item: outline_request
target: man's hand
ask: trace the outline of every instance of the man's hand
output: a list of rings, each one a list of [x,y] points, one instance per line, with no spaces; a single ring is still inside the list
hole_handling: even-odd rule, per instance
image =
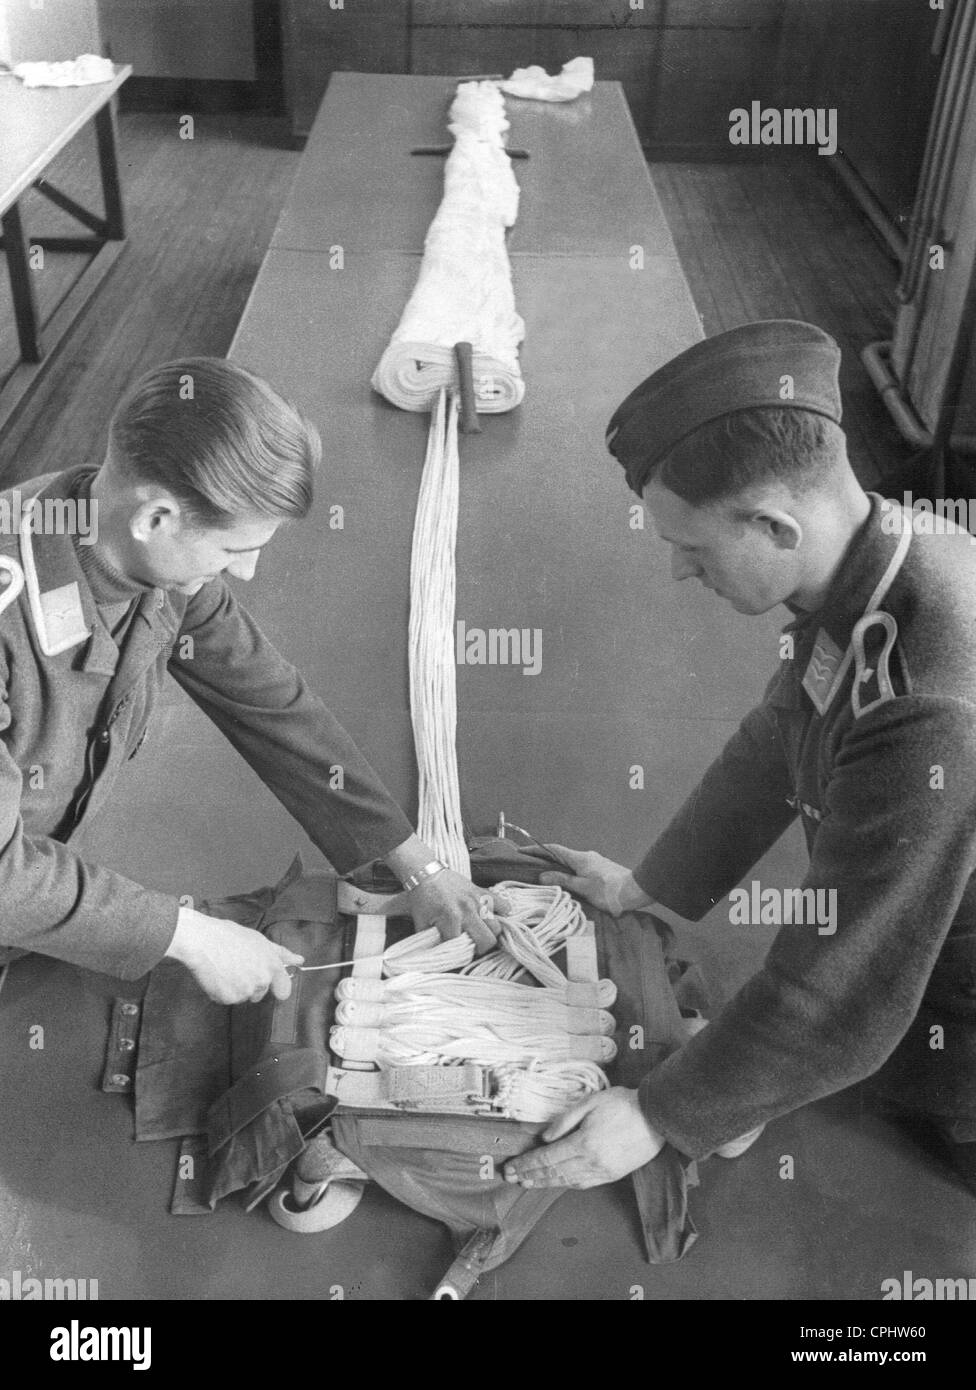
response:
[[[545,846],[572,868],[573,873],[549,871],[540,874],[540,882],[547,884],[557,884],[613,916],[619,916],[628,911],[653,906],[653,901],[643,890],[626,867],[592,851],[577,851],[554,844]]]
[[[185,964],[210,998],[221,1004],[257,1002],[271,990],[278,1000],[288,999],[293,983],[285,967],[302,964],[304,957],[270,941],[258,932],[228,920],[211,917],[189,908],[181,908],[177,928],[166,955]]]
[[[553,1121],[541,1135],[545,1146],[510,1160],[504,1167],[505,1180],[528,1187],[567,1186],[577,1188],[588,1188],[614,1181],[639,1168],[657,1156],[666,1141],[649,1124],[640,1108],[636,1090],[616,1087],[593,1095]]]
[[[478,955],[484,954],[495,947],[499,929],[493,921],[493,912],[504,912],[510,909],[504,897],[476,887],[470,880],[446,867],[408,892],[406,901],[417,931],[436,926],[443,940],[451,939],[466,931],[472,937]],[[434,852],[419,836],[413,835],[408,840],[385,855],[386,862],[402,882],[437,857]]]
[[[407,903],[417,931],[436,926],[443,940],[452,939],[466,931],[474,941],[477,954],[485,954],[496,946],[499,929],[493,918],[493,913],[506,910],[507,906],[504,897],[476,887],[471,881],[449,869],[444,869],[411,890],[407,896]]]

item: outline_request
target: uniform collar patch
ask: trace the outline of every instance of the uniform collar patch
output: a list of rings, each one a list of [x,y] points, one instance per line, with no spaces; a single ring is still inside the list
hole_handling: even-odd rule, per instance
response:
[[[844,652],[822,626],[817,633],[811,657],[802,680],[802,686],[821,715],[825,714],[838,688],[844,660]]]
[[[20,538],[20,554],[31,613],[41,651],[48,657],[59,655],[86,641],[91,634],[78,581],[69,576],[80,573],[70,536],[41,533],[36,539],[40,542],[36,556],[32,506],[34,498],[24,506]]]
[[[54,655],[70,649],[87,640],[90,635],[82,605],[78,582],[72,582],[58,588],[39,593],[38,604],[42,621],[38,626],[44,647],[48,654]]]

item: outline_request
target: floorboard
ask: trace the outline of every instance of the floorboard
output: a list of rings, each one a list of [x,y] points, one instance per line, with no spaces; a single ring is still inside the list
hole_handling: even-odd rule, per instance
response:
[[[852,463],[866,487],[908,460],[912,451],[898,433],[861,363],[860,352],[867,343],[890,336],[899,268],[830,173],[812,158],[787,161],[720,163],[653,163],[650,168],[675,238],[676,246],[708,335],[747,321],[770,317],[798,317],[818,324],[836,337],[843,352],[841,379]]]

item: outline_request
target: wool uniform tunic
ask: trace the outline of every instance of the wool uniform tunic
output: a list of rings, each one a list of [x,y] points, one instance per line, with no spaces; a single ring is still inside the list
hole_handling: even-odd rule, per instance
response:
[[[40,952],[125,978],[138,978],[160,962],[175,932],[179,899],[150,890],[78,856],[71,842],[107,801],[126,762],[138,752],[167,671],[208,715],[341,873],[384,855],[411,836],[413,828],[343,728],[241,607],[223,578],[209,582],[195,595],[145,588],[132,596],[132,614],[97,603],[98,569],[70,535],[26,532],[0,535],[0,552],[26,580],[22,593],[0,613],[0,945]],[[84,494],[95,470],[87,469],[31,480],[27,496],[49,501]],[[0,493],[0,513],[10,517],[17,497]],[[343,767],[343,789],[329,785],[335,764]]]
[[[836,892],[836,930],[830,935],[813,921],[782,925],[761,968],[707,1028],[645,1077],[638,1092],[649,1122],[683,1152],[698,1159],[759,1124],[871,1076],[881,1096],[942,1118],[959,1141],[976,1140],[976,544],[967,533],[913,534],[911,515],[871,494],[871,514],[854,540],[819,612],[801,615],[786,631],[786,656],[766,692],[634,873],[650,897],[695,921],[734,888],[797,816],[801,817],[811,860],[802,887]]]

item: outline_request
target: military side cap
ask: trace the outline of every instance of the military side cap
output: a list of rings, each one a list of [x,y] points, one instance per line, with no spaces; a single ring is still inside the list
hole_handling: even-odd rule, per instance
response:
[[[815,325],[793,320],[767,320],[740,326],[697,343],[658,369],[629,394],[615,412],[607,428],[606,445],[625,469],[629,485],[639,496],[654,469],[676,445],[704,425],[733,413],[755,407],[799,408],[816,413],[840,424],[842,409],[838,380],[841,351],[832,337]]]

